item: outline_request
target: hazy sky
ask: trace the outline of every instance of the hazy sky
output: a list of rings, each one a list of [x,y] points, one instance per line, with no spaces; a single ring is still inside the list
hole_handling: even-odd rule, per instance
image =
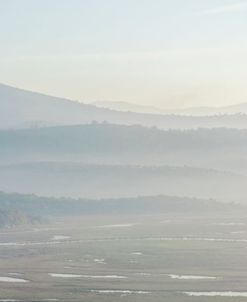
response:
[[[247,101],[247,0],[100,0],[0,0],[0,82],[29,89],[88,102],[101,100],[124,101],[167,108],[191,106],[232,104]]]

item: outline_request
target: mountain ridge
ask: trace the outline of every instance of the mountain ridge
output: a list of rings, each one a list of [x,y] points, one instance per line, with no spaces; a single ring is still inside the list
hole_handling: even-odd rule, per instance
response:
[[[115,101],[100,101],[92,103],[98,107],[105,108],[126,112],[130,111],[138,113],[146,113],[162,115],[175,115],[198,116],[203,116],[226,115],[247,114],[247,102],[240,103],[224,106],[207,106],[189,107],[178,109],[179,108],[166,109],[162,109],[162,108],[136,104],[127,102],[119,101],[113,102]]]
[[[185,129],[208,128],[223,127],[243,129],[247,129],[247,115],[232,115],[195,117],[191,116],[156,114],[129,112],[124,112],[101,108],[92,105],[57,97],[50,96],[39,93],[12,87],[6,85],[0,84],[0,129],[7,129],[54,126],[85,124],[96,122],[102,123],[105,122],[116,124],[131,125],[138,124],[147,127],[157,127],[161,129]]]

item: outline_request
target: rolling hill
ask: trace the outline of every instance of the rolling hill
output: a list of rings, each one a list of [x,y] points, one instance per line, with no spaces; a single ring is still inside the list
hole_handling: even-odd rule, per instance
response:
[[[246,202],[247,152],[247,130],[225,129],[172,130],[166,131],[155,129],[150,129],[139,126],[125,126],[106,124],[94,124],[88,125],[49,127],[37,129],[7,130],[0,131],[0,189],[10,192],[31,193],[49,196],[56,196],[98,198],[111,198],[159,194],[218,199],[224,201]]]
[[[0,164],[36,161],[79,161],[85,163],[108,164],[120,164],[149,165],[192,166],[210,169],[215,169],[226,170],[241,173],[247,173],[247,130],[223,129],[176,130],[164,131],[156,129],[149,129],[139,126],[125,126],[106,124],[94,124],[88,125],[68,126],[32,129],[0,131]]]
[[[178,167],[162,166],[158,167],[146,166],[122,165],[94,165],[71,162],[37,162],[35,163],[30,163],[0,166],[0,190],[11,192],[35,194],[46,196],[82,198],[125,198],[133,196],[164,195],[188,196],[191,197],[216,199],[220,201],[230,201],[245,202],[246,194],[246,177],[232,173],[214,170],[185,167]]]

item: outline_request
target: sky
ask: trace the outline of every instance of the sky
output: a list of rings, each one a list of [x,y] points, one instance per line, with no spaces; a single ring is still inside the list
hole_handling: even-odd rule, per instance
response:
[[[247,0],[111,0],[0,0],[0,82],[17,87],[90,103],[97,101],[121,101],[144,105],[154,106],[166,109],[196,106],[223,106],[247,101]]]

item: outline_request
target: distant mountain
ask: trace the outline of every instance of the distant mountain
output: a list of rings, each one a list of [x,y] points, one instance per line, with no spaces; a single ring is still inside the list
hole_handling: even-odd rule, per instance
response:
[[[64,125],[69,125],[86,124],[94,122],[106,122],[115,124],[130,125],[138,124],[144,126],[151,127],[155,126],[161,129],[180,129],[203,128],[225,127],[232,128],[247,128],[247,115],[238,115],[202,117],[181,116],[172,114],[168,115],[144,113],[124,112],[111,110],[64,99],[50,96],[15,88],[0,84],[0,129],[38,127]]]
[[[91,123],[94,119],[103,122],[105,118],[110,118],[111,114],[110,110],[99,109],[93,106],[84,104],[77,102],[28,91],[0,84],[0,128],[31,127],[50,126],[55,125],[76,124]]]
[[[173,109],[167,110],[155,107],[139,105],[126,102],[110,101],[101,101],[93,103],[93,104],[101,108],[107,108],[113,110],[128,112],[146,113],[168,115],[172,115],[199,116],[203,117],[204,116],[224,115],[228,115],[247,114],[247,103],[243,103],[234,105],[218,107],[192,107],[181,109]]]
[[[99,101],[92,103],[96,106],[100,108],[105,108],[118,111],[129,112],[145,113],[158,114],[163,114],[163,110],[155,107],[149,106],[139,105],[126,102],[116,101]]]
[[[240,103],[242,104],[230,105],[232,106],[216,107],[194,107],[182,109],[178,109],[170,110],[163,111],[163,114],[173,114],[177,115],[196,116],[204,116],[225,115],[230,115],[243,114],[241,115],[247,114],[247,103]]]

